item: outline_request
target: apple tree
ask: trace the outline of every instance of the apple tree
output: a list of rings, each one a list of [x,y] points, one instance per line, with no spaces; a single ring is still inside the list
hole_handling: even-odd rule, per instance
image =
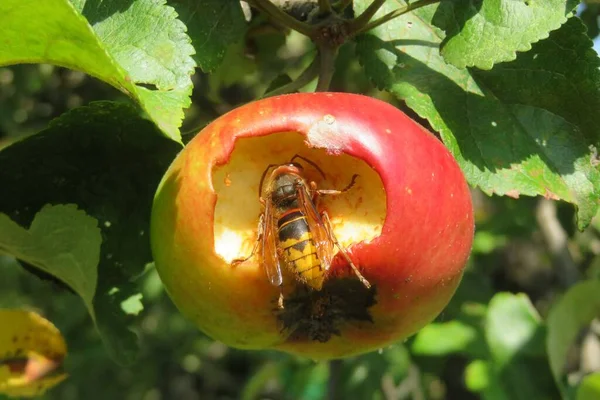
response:
[[[600,216],[600,121],[600,60],[592,42],[599,32],[600,6],[593,1],[555,0],[1,0],[0,5],[0,265],[4,278],[0,280],[0,395],[27,396],[44,394],[49,398],[373,398],[600,399]],[[298,212],[294,233],[281,233],[291,212]],[[98,375],[111,379],[111,384],[97,384]],[[276,182],[294,176],[289,186]]]

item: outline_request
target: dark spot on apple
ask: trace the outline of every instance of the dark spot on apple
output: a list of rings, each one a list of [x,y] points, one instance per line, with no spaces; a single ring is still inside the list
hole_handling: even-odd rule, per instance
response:
[[[309,340],[323,342],[328,342],[333,335],[340,335],[341,327],[345,324],[355,321],[363,321],[374,322],[368,309],[376,304],[376,287],[367,288],[359,281],[353,278],[329,279],[320,291],[313,290],[302,284],[298,285],[294,291],[284,299],[284,308],[276,311],[277,318],[283,327],[282,331],[291,332],[288,341],[304,341]]]

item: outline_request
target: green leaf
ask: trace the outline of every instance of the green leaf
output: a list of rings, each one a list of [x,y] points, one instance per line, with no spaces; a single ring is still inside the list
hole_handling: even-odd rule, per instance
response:
[[[484,390],[489,387],[490,383],[490,378],[491,372],[488,363],[482,360],[475,360],[469,364],[465,370],[465,383],[468,389],[474,392],[480,392]]]
[[[546,40],[535,45],[530,52],[520,54],[516,61],[497,65],[492,71],[462,69],[446,64],[439,53],[439,46],[444,37],[443,32],[430,26],[436,8],[426,7],[400,17],[357,38],[357,52],[367,74],[380,88],[390,91],[430,123],[456,158],[470,184],[480,187],[484,192],[515,197],[540,195],[573,203],[578,209],[578,224],[581,229],[587,226],[598,208],[600,196],[600,173],[593,158],[594,150],[600,143],[600,122],[594,115],[600,107],[600,61],[591,48],[592,44],[578,19],[572,18]],[[395,2],[387,2],[380,12],[388,12],[395,8]],[[359,13],[369,1],[360,0],[355,3]]]
[[[188,33],[192,40],[192,44],[196,50],[194,58],[197,63],[204,72],[212,72],[222,63],[227,47],[233,43],[241,41],[246,31],[246,23],[239,0],[172,0],[170,2],[177,12],[180,18],[188,26]]]
[[[98,277],[97,269],[100,256],[101,235],[97,220],[89,216],[74,205],[45,205],[35,216],[28,230],[20,226],[4,214],[0,214],[0,253],[8,254],[26,262],[59,279],[73,289],[83,300],[90,313],[94,318],[93,299],[96,289]]]
[[[438,9],[433,21],[435,25],[446,31],[447,37],[442,43],[441,52],[447,62],[461,68],[468,66],[475,66],[482,69],[490,69],[496,63],[514,60],[517,52],[530,51],[532,43],[548,37],[549,32],[558,28],[565,22],[580,1],[574,0],[529,0],[525,1],[503,0],[470,0],[464,1],[444,0]]]
[[[192,87],[190,76],[194,73],[193,49],[182,22],[176,19],[177,15],[173,9],[165,5],[165,0],[138,0],[133,2],[88,0],[3,0],[0,4],[0,14],[3,18],[0,28],[0,66],[21,63],[49,63],[79,70],[107,82],[135,99],[163,132],[176,141],[180,140],[178,129],[183,118],[183,108],[189,106]],[[140,85],[151,85],[152,90]]]
[[[576,400],[596,400],[600,398],[600,374],[598,372],[585,377],[579,387],[577,393]]]
[[[440,316],[440,318],[448,319],[459,319],[469,318],[468,323],[479,325],[479,321],[487,314],[487,305],[493,296],[494,291],[490,277],[486,274],[474,268],[468,267],[464,274],[460,285],[455,294],[448,305]]]
[[[328,362],[311,363],[304,363],[295,366],[295,370],[291,371],[286,371],[286,374],[290,374],[287,378],[282,380],[285,388],[284,392],[294,399],[321,399],[325,397],[327,386],[327,380],[329,376]]]
[[[541,324],[540,317],[526,295],[522,294],[515,295],[508,293],[497,293],[490,303],[485,328],[487,340],[493,357],[499,366],[505,366],[519,353],[539,355],[544,353],[543,342],[540,334]]]
[[[136,337],[127,327],[132,321],[132,315],[139,312],[140,305],[132,306],[131,297],[140,291],[132,282],[152,259],[148,238],[150,213],[153,196],[160,179],[175,155],[181,148],[178,144],[162,136],[154,124],[141,118],[135,108],[129,105],[109,102],[98,102],[70,111],[51,123],[48,129],[0,150],[0,187],[10,189],[10,196],[0,196],[0,210],[22,226],[28,226],[33,218],[33,213],[47,203],[74,203],[98,220],[103,239],[98,272],[98,285],[93,303],[97,319],[97,327],[111,355],[122,364],[131,363],[136,353]]]
[[[572,18],[558,30],[552,33],[549,38],[534,45],[531,51],[522,54],[513,62],[500,64],[490,71],[477,71],[476,77],[502,101],[511,104],[524,104],[546,110],[565,119],[579,128],[589,144],[598,147],[600,143],[600,122],[595,114],[600,107],[600,59],[593,47],[593,42],[587,37],[585,25],[577,18]],[[597,161],[597,149],[589,152],[593,157],[592,162]]]
[[[544,330],[537,312],[525,294],[498,293],[492,299],[489,304],[485,327],[487,343],[492,356],[490,365],[493,372],[493,380],[498,380],[494,392],[500,390],[508,398],[515,400],[521,399],[525,400],[533,398],[555,398],[558,394],[547,363],[544,345]]]
[[[241,400],[253,400],[258,398],[263,390],[265,385],[270,381],[276,379],[278,372],[285,364],[281,362],[268,362],[259,367],[257,371],[253,373],[245,384],[241,392]]]
[[[475,327],[458,320],[442,323],[432,323],[424,327],[416,336],[411,348],[413,353],[420,355],[442,356],[454,353],[467,353],[476,352],[480,354],[485,353],[485,345],[479,332]]]
[[[600,317],[600,281],[590,280],[578,284],[569,289],[565,295],[552,307],[547,318],[548,334],[546,343],[550,366],[555,379],[560,388],[565,392],[566,386],[562,378],[564,368],[570,346],[574,343],[581,330],[595,318]]]
[[[359,399],[381,399],[385,398],[382,388],[381,381],[391,381],[398,385],[407,375],[411,366],[410,354],[407,348],[402,344],[396,344],[384,349],[355,357],[346,359],[342,361],[339,375],[336,380],[338,384],[336,388],[337,398],[344,399],[356,398]]]
[[[489,362],[482,360],[475,360],[468,365],[465,370],[465,385],[469,390],[480,394],[481,398],[484,400],[510,400],[509,394],[503,389],[501,383],[495,373]]]
[[[499,235],[493,232],[489,231],[483,231],[479,230],[475,235],[474,239],[472,252],[475,254],[479,253],[482,254],[489,254],[498,248],[505,246],[507,241],[507,237],[503,235]]]

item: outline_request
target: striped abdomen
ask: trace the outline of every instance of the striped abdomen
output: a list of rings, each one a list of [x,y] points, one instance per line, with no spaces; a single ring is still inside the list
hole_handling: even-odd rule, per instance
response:
[[[314,289],[320,290],[323,284],[324,278],[324,272],[320,261],[316,252],[316,247],[305,216],[299,209],[293,209],[288,211],[279,218],[278,223],[278,230],[279,248],[283,251],[284,262],[298,277],[301,280]]]

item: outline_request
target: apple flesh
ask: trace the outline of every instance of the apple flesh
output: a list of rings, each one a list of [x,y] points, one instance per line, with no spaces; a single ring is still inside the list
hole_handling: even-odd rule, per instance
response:
[[[432,135],[393,106],[370,97],[339,93],[312,93],[274,97],[247,104],[217,119],[196,136],[177,157],[165,175],[156,193],[151,220],[151,239],[155,265],[168,292],[178,308],[206,334],[231,346],[246,349],[277,349],[317,359],[337,358],[374,350],[410,336],[438,315],[449,301],[460,281],[471,247],[474,229],[470,192],[460,169],[445,147]],[[296,160],[303,165],[307,181],[315,183],[319,189],[343,189],[355,174],[359,175],[354,186],[338,196],[323,196],[318,208],[329,213],[335,235],[372,288],[367,288],[358,281],[344,258],[338,253],[326,275],[324,287],[318,291],[305,287],[292,268],[283,268],[284,309],[276,307],[281,289],[270,284],[257,256],[233,267],[232,260],[249,256],[257,237],[257,228],[262,206],[259,197],[260,177],[269,164],[286,164],[296,154],[309,159],[323,171],[325,179],[314,166],[300,159]]]

